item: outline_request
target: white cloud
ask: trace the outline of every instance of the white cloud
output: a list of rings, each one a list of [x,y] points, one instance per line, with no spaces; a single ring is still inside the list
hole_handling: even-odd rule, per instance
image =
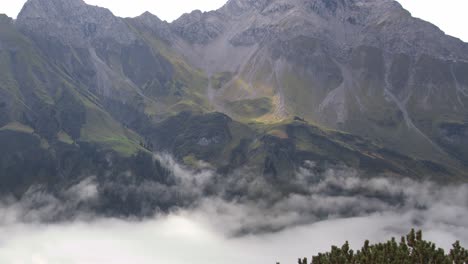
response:
[[[363,217],[330,220],[300,227],[290,228],[278,233],[230,238],[207,223],[215,215],[205,215],[204,220],[192,216],[193,212],[183,212],[158,219],[141,222],[134,222],[111,219],[63,224],[46,225],[20,224],[0,227],[0,263],[25,264],[99,264],[103,263],[124,264],[131,263],[148,264],[153,263],[176,264],[200,264],[277,263],[294,263],[297,257],[307,256],[328,250],[332,244],[340,245],[347,239],[353,247],[361,246],[365,238],[375,242],[404,234],[412,224],[413,212],[399,214],[387,212]],[[430,218],[425,225],[425,237],[434,241],[439,245],[448,248],[457,239],[461,239],[465,246],[468,242],[468,234],[467,227],[454,227],[446,225],[442,222],[432,223]]]

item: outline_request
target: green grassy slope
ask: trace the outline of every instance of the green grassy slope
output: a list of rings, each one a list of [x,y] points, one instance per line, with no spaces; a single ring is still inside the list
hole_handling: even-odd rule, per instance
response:
[[[92,142],[125,155],[131,155],[140,149],[139,144],[140,138],[111,117],[101,106],[98,99],[87,91],[81,84],[66,74],[60,66],[48,60],[34,43],[17,30],[8,18],[2,17],[0,21],[0,40],[4,48],[0,52],[0,65],[1,69],[0,84],[0,91],[6,98],[8,102],[3,104],[4,111],[0,119],[3,129],[20,128],[27,128],[32,130],[45,141],[52,143],[59,140],[65,140],[69,142],[80,141]]]

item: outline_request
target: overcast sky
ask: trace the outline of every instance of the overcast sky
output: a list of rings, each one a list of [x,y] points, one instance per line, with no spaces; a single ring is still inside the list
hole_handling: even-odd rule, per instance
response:
[[[165,20],[170,21],[174,20],[182,14],[197,9],[206,11],[219,8],[227,1],[225,0],[128,0],[84,0],[90,4],[97,5],[109,8],[117,15],[125,17],[134,17],[146,11],[150,11]],[[468,9],[468,1],[464,0],[397,0],[415,16],[429,21],[435,24],[448,34],[462,39],[468,43],[468,16],[465,14]],[[26,0],[0,0],[0,13],[5,13],[12,17],[16,16]]]

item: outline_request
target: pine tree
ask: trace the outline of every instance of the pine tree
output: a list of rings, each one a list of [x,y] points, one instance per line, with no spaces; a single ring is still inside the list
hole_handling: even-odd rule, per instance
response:
[[[394,237],[385,243],[371,245],[367,239],[362,248],[355,252],[351,250],[348,241],[342,247],[332,246],[330,252],[324,253],[320,253],[316,256],[313,256],[311,264],[404,264],[468,264],[468,251],[461,246],[459,241],[455,242],[452,249],[447,256],[442,248],[437,248],[434,243],[423,240],[423,235],[422,231],[416,231],[413,229],[408,235],[401,237],[399,244]],[[298,264],[308,264],[307,258],[298,259]]]

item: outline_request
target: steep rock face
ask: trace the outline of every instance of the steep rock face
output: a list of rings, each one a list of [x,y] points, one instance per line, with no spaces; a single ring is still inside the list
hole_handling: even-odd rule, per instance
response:
[[[6,133],[12,137],[20,136],[16,132],[26,130],[28,135],[37,135],[38,147],[52,156],[52,163],[60,161],[55,155],[61,152],[64,145],[72,148],[78,156],[83,145],[90,145],[101,153],[114,152],[126,158],[140,152],[147,152],[143,146],[144,139],[138,134],[148,123],[184,109],[202,108],[205,104],[198,90],[206,87],[204,77],[171,52],[166,44],[172,33],[165,39],[162,32],[169,32],[169,25],[148,13],[136,19],[124,19],[116,17],[107,9],[90,6],[83,1],[31,0],[26,3],[17,20],[1,17],[0,32],[0,51],[2,71],[0,78],[0,126],[16,133]],[[67,174],[55,163],[57,170],[49,175]],[[7,155],[3,164],[7,166],[12,158]],[[21,153],[20,146],[11,153]],[[77,158],[69,166],[76,166]],[[2,170],[6,175],[9,170]]]
[[[274,98],[271,111],[257,119],[274,122],[288,116],[298,115],[325,125],[368,136],[403,151],[427,158],[443,158],[447,153],[437,145],[437,134],[433,127],[438,119],[451,119],[466,122],[467,87],[462,76],[468,75],[464,66],[468,60],[468,45],[459,40],[446,35],[438,28],[424,21],[414,18],[396,2],[391,0],[362,1],[358,0],[280,0],[264,1],[232,0],[215,13],[225,17],[224,26],[212,37],[195,46],[189,43],[176,45],[191,63],[203,69],[210,75],[216,76],[229,72],[232,78],[209,95],[217,110],[226,112],[238,119],[250,118],[229,110],[225,105],[268,97]],[[400,138],[410,138],[423,147],[416,150]],[[198,14],[199,21],[206,21],[214,12]]]
[[[2,95],[3,107],[0,115],[1,125],[3,126],[13,122],[21,122],[33,128],[44,138],[54,138],[62,129],[77,139],[80,135],[80,129],[84,122],[84,108],[81,100],[77,99],[78,93],[74,84],[68,83],[69,79],[62,73],[57,71],[40,53],[36,46],[17,30],[11,21],[3,20],[0,24],[0,42],[3,43],[3,48],[0,52],[2,68],[2,76],[0,80],[0,91]],[[62,104],[63,108],[55,107]]]
[[[131,157],[134,153],[145,150],[139,145],[140,137],[112,118],[99,102],[96,96],[89,92],[90,88],[85,88],[79,79],[73,78],[73,74],[65,72],[60,65],[54,63],[54,57],[47,57],[36,43],[20,32],[11,19],[0,17],[1,64],[0,91],[1,98],[0,117],[0,144],[3,148],[0,152],[0,188],[2,195],[14,195],[19,198],[36,184],[45,185],[49,188],[61,188],[87,175],[108,175],[113,160],[120,160],[121,164],[136,161]],[[132,169],[125,165],[118,170]],[[114,170],[113,175],[119,175]]]
[[[224,30],[224,17],[220,13],[216,12],[203,13],[198,10],[189,14],[185,14],[181,17],[171,24],[172,29],[182,38],[190,43],[195,44],[205,44],[211,41],[220,35]]]
[[[156,50],[142,40],[124,19],[116,17],[107,9],[87,5],[84,1],[72,0],[61,1],[55,0],[32,0],[27,2],[18,17],[17,24],[21,30],[34,39],[49,58],[53,59],[62,66],[77,79],[100,95],[123,101],[130,97],[137,97],[145,92],[157,94],[165,93],[172,78],[173,72],[172,65]]]
[[[168,22],[163,21],[153,14],[149,12],[146,12],[141,15],[135,18],[130,18],[126,20],[133,25],[138,28],[142,31],[150,31],[153,35],[158,37],[165,41],[169,42],[169,41],[173,40],[173,34],[171,30],[171,26]]]
[[[221,12],[227,13],[227,14],[235,16],[240,16],[246,13],[247,12],[254,12],[261,11],[267,6],[273,2],[272,0],[257,0],[259,1],[251,0],[230,0],[221,8]]]
[[[35,34],[47,36],[54,38],[70,45],[82,47],[88,43],[96,40],[108,38],[122,44],[130,44],[136,40],[136,36],[130,32],[127,26],[123,20],[114,16],[108,9],[90,6],[81,0],[67,0],[63,1],[57,0],[35,0],[27,2],[18,16],[17,23],[23,28]]]

